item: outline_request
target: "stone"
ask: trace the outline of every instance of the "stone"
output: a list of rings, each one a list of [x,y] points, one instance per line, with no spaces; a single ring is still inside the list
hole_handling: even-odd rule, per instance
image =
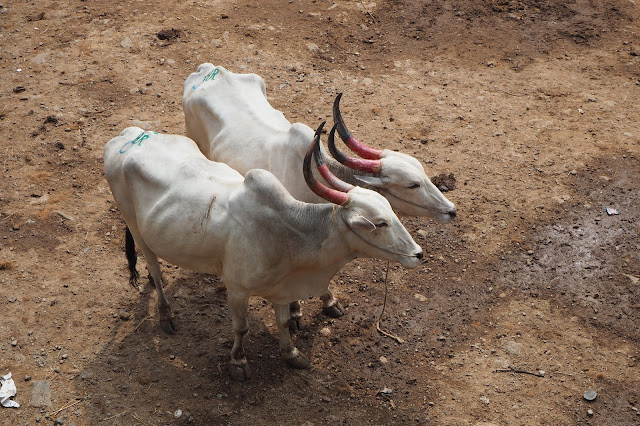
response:
[[[127,37],[121,41],[121,47],[126,49],[132,47],[133,44],[130,38],[128,37]]]
[[[35,407],[51,407],[51,394],[50,385],[49,381],[45,380],[38,380],[33,382],[31,402],[31,405]]]

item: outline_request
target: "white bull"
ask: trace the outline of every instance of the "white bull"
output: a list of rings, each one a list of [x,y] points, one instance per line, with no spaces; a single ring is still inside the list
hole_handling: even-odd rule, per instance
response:
[[[115,200],[127,225],[127,254],[132,284],[137,281],[135,244],[141,249],[158,294],[160,322],[164,330],[171,333],[176,327],[165,292],[158,257],[178,266],[202,273],[221,274],[224,278],[233,325],[234,343],[231,353],[230,372],[233,378],[243,380],[251,376],[241,341],[248,330],[247,312],[249,296],[262,296],[273,304],[279,331],[280,346],[287,364],[297,368],[307,368],[310,362],[293,346],[287,324],[290,318],[289,303],[301,299],[324,294],[332,277],[344,264],[357,257],[375,257],[414,267],[420,263],[423,253],[396,216],[385,198],[373,191],[345,184],[326,174],[336,189],[328,188],[313,177],[310,166],[312,148],[304,158],[304,178],[313,191],[332,203],[312,204],[295,200],[272,174],[264,170],[250,170],[244,177],[227,165],[207,160],[193,141],[183,136],[156,134],[132,126],[108,142],[104,149],[105,174]],[[319,128],[317,137],[313,139],[315,149],[319,150]]]
[[[237,74],[206,62],[186,79],[183,89],[183,104],[187,136],[194,140],[207,158],[225,163],[244,175],[251,169],[260,168],[272,172],[280,181],[293,197],[301,201],[317,203],[322,201],[305,183],[300,165],[314,134],[312,129],[301,123],[291,124],[282,113],[271,106],[266,98],[266,87],[262,78],[255,74]],[[336,175],[345,181],[355,185],[367,185],[387,198],[393,208],[405,214],[431,217],[442,223],[450,221],[456,214],[455,207],[428,178],[421,163],[411,156],[389,150],[377,150],[366,146],[352,137],[343,122],[339,109],[340,94],[334,102],[333,114],[336,124],[330,134],[330,149],[339,162],[331,159],[322,151],[322,156]],[[324,313],[336,317],[343,315],[343,308],[328,291],[322,298]],[[341,153],[332,142],[334,133],[336,129],[347,145],[365,159],[351,158]],[[300,318],[299,305],[293,304],[291,316]]]

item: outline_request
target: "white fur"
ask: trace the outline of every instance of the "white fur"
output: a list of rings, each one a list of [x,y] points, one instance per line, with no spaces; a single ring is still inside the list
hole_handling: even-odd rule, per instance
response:
[[[315,132],[309,127],[301,123],[290,124],[281,112],[273,108],[267,100],[265,82],[257,74],[237,74],[209,63],[203,63],[186,79],[183,89],[183,103],[187,135],[195,141],[208,159],[226,163],[243,175],[249,170],[256,168],[268,170],[278,178],[295,199],[308,202],[324,202],[306,186],[302,173],[302,160]],[[381,159],[381,175],[384,179],[371,186],[388,199],[394,209],[406,214],[431,217],[443,223],[450,221],[456,208],[429,180],[421,163],[409,155],[384,149]],[[334,162],[331,167],[337,175],[355,185],[365,185],[355,177],[362,174]],[[215,73],[213,79],[208,77]]]
[[[158,292],[161,321],[166,325],[173,321],[163,289],[158,257],[178,266],[198,272],[223,275],[236,337],[232,354],[232,376],[241,379],[249,377],[241,339],[247,331],[247,304],[250,296],[262,296],[273,303],[280,331],[280,344],[288,363],[303,368],[306,361],[292,344],[287,326],[289,317],[288,304],[296,300],[327,293],[329,281],[340,268],[355,257],[375,257],[414,267],[419,264],[422,251],[403,226],[384,197],[369,189],[355,188],[349,192],[349,200],[342,206],[306,203],[295,200],[272,174],[264,170],[249,170],[245,177],[225,164],[208,160],[191,139],[181,136],[150,133],[132,126],[108,142],[104,149],[105,174],[115,200],[136,243],[143,253]],[[371,223],[388,225],[371,230]]]

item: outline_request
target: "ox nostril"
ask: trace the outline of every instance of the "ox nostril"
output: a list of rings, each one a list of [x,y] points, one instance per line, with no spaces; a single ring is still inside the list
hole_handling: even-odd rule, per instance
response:
[[[457,214],[456,210],[454,210],[456,209],[452,210],[448,213],[451,218],[455,218]]]
[[[419,260],[423,259],[424,256],[422,251],[420,252],[419,252],[415,255]]]

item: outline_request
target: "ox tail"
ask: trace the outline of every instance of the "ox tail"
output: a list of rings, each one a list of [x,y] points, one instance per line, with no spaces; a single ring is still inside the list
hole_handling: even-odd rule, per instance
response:
[[[128,263],[128,267],[130,274],[129,282],[133,287],[138,288],[138,283],[139,275],[136,268],[137,261],[137,257],[135,247],[135,242],[131,233],[127,225],[125,232],[125,250],[126,256]]]

